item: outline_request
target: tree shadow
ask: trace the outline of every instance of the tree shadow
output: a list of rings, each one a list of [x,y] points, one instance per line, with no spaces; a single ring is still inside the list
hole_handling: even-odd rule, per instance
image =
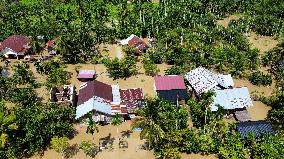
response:
[[[104,147],[109,144],[109,145],[113,145],[113,143],[115,140],[115,138],[113,137],[111,137],[111,133],[109,133],[109,135],[103,138],[100,138],[99,141],[100,143],[99,144],[100,148],[102,145]]]
[[[92,147],[92,149],[86,154],[89,156],[93,158],[95,158],[95,157],[98,153],[100,150],[98,146],[96,146]]]
[[[79,132],[75,129],[73,128],[72,132],[68,135],[68,138],[71,139],[75,137]]]
[[[122,137],[124,138],[125,137],[129,138],[133,132],[134,131],[128,130],[124,131],[122,131],[120,132]]]
[[[74,145],[69,146],[66,150],[64,154],[64,157],[69,159],[70,158],[71,158],[76,155],[79,151],[78,145],[76,144],[72,144]]]

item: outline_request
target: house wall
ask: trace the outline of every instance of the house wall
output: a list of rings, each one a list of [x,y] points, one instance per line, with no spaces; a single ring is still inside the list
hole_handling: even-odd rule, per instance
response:
[[[12,50],[8,48],[7,48],[3,50],[2,49],[1,54],[2,54],[6,57],[8,58],[9,55],[14,55],[16,58],[17,54],[17,53]]]

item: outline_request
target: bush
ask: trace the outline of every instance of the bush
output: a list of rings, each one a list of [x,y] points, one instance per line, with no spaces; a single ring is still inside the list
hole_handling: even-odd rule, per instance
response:
[[[259,72],[255,72],[250,75],[249,79],[252,84],[257,85],[265,85],[263,86],[271,85],[272,83],[272,76],[270,75],[265,75],[261,72],[257,71]]]
[[[116,58],[112,60],[108,58],[106,58],[102,61],[106,68],[107,66],[107,70],[111,77],[113,77],[115,79],[120,78],[124,78],[129,77],[137,72],[138,68],[137,70],[136,62],[134,58],[126,57],[128,58],[120,59]]]

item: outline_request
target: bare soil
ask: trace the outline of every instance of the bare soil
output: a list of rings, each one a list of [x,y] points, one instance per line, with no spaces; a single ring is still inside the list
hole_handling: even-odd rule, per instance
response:
[[[262,36],[258,35],[254,32],[250,32],[252,33],[249,33],[248,39],[252,47],[255,48],[259,49],[261,55],[262,55],[267,51],[271,50],[272,48],[277,47],[275,46],[279,43],[278,41],[273,39],[273,37],[269,36]]]
[[[226,28],[227,28],[231,20],[237,20],[241,17],[237,15],[231,15],[221,20],[217,20],[217,24],[225,27]]]

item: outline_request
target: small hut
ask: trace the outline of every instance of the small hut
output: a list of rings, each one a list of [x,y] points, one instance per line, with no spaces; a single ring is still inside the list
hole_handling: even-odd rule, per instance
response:
[[[78,76],[77,74],[77,79],[81,81],[87,81],[95,79],[96,75],[96,71],[94,70],[80,70]]]

